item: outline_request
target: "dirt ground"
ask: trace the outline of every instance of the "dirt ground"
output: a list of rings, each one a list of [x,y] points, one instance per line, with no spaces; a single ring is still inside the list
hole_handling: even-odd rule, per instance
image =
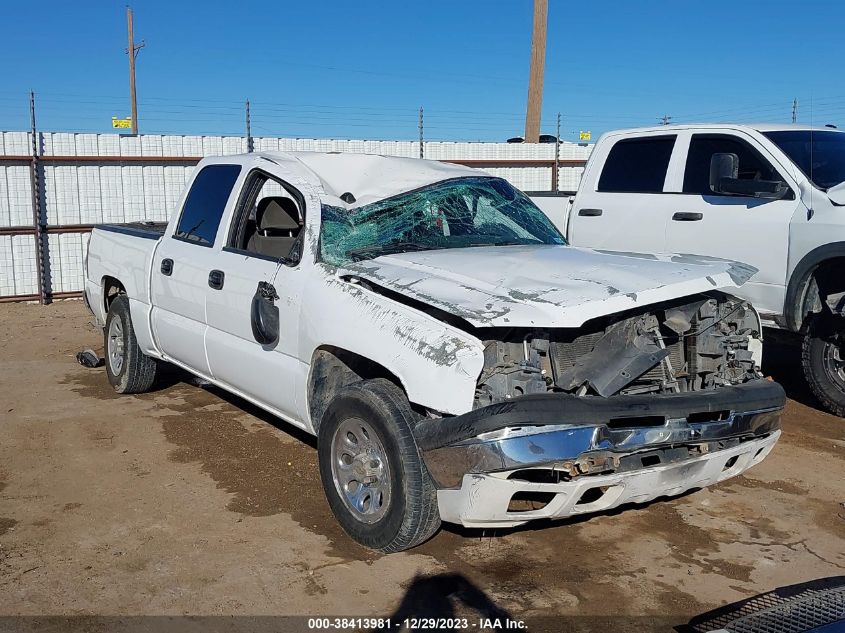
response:
[[[786,386],[790,396],[781,442],[767,459],[744,476],[679,498],[584,519],[518,530],[485,532],[445,527],[431,541],[410,552],[383,556],[364,550],[344,536],[330,514],[320,486],[313,440],[244,402],[172,371],[153,394],[120,397],[110,389],[103,369],[85,369],[76,363],[74,353],[87,347],[101,350],[102,338],[81,301],[66,301],[47,306],[0,304],[0,616],[271,615],[386,615],[456,612],[510,613],[513,617],[553,621],[552,616],[661,616],[682,624],[696,614],[784,586],[845,575],[845,422],[820,411],[802,384],[795,349],[770,345],[766,370]]]

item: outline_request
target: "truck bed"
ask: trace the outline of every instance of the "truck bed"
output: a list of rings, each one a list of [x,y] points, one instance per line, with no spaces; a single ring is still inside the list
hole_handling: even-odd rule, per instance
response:
[[[98,225],[97,228],[102,230],[124,234],[147,239],[159,239],[164,233],[167,227],[167,222],[163,222],[142,221],[136,222],[124,224],[106,224]]]

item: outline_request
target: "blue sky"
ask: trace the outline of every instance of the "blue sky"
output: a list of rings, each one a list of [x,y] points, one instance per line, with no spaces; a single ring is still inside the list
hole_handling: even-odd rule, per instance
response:
[[[532,0],[428,0],[424,2],[338,1],[289,2],[137,0],[134,4],[136,39],[147,41],[137,60],[140,132],[243,134],[243,100],[252,100],[253,135],[350,138],[417,138],[418,107],[424,106],[427,139],[500,140],[523,133],[532,13]],[[674,121],[789,121],[793,97],[799,99],[799,121],[810,121],[811,102],[814,122],[845,124],[845,46],[841,45],[845,3],[830,1],[584,2],[550,0],[542,131],[553,134],[556,112],[563,113],[563,137],[574,140],[581,129],[597,133],[619,127],[655,124],[660,115],[671,115]],[[36,90],[40,130],[110,131],[110,118],[129,114],[126,45],[125,4],[121,1],[4,2],[0,27],[0,129],[28,128],[27,90]]]

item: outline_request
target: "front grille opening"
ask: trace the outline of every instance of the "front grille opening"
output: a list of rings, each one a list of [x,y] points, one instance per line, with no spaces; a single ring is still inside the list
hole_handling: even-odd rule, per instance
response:
[[[599,487],[593,487],[585,491],[576,503],[576,505],[584,505],[594,503],[603,497],[609,488],[609,486],[603,486]]]
[[[641,457],[641,462],[643,467],[649,467],[659,465],[661,462],[661,457],[657,454],[651,454],[653,455],[648,455]]]
[[[606,425],[612,429],[623,429],[665,426],[666,420],[664,416],[634,416],[630,417],[612,418]]]
[[[738,459],[738,456],[733,456],[726,462],[723,468],[723,471],[726,471],[733,467],[736,463]]]
[[[761,447],[761,448],[757,450],[754,456],[754,458],[758,457],[763,451],[765,447]]]
[[[543,484],[554,483],[552,484],[560,483],[561,477],[561,473],[555,470],[535,468],[533,469],[528,469],[515,471],[508,476],[508,480],[518,480],[533,483],[539,483]]]
[[[542,509],[549,504],[556,495],[556,493],[546,492],[525,491],[515,493],[511,498],[507,510],[509,512],[525,512]]]
[[[697,424],[727,420],[730,416],[730,410],[720,410],[722,411],[702,412],[697,412],[689,414],[687,418],[688,423]]]

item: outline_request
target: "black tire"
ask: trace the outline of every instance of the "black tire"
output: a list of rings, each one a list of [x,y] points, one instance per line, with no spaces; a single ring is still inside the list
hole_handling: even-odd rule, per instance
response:
[[[397,552],[415,547],[433,536],[440,524],[435,486],[418,450],[412,431],[416,418],[402,390],[386,379],[374,379],[359,382],[343,388],[329,403],[320,423],[318,438],[318,454],[321,479],[330,508],[343,529],[353,539],[366,547],[386,553]],[[343,429],[362,421],[376,434],[386,459],[390,474],[383,479],[390,482],[389,502],[384,504],[383,515],[369,523],[355,514],[341,492],[342,484],[336,483],[332,465],[336,455],[333,445],[336,434],[341,443]],[[371,436],[364,434],[368,442]]]
[[[106,370],[109,382],[116,392],[124,394],[140,393],[148,391],[154,382],[158,365],[156,360],[144,354],[138,345],[131,319],[129,301],[126,295],[119,295],[111,302],[104,330],[104,349]],[[116,349],[122,340],[122,361],[119,365],[111,352]]]
[[[805,378],[812,392],[828,412],[841,417],[845,417],[845,369],[842,369],[842,363],[835,360],[835,355],[842,359],[845,352],[845,319],[825,314],[813,316],[803,337],[802,346],[802,362]],[[838,346],[839,352],[835,351]]]

